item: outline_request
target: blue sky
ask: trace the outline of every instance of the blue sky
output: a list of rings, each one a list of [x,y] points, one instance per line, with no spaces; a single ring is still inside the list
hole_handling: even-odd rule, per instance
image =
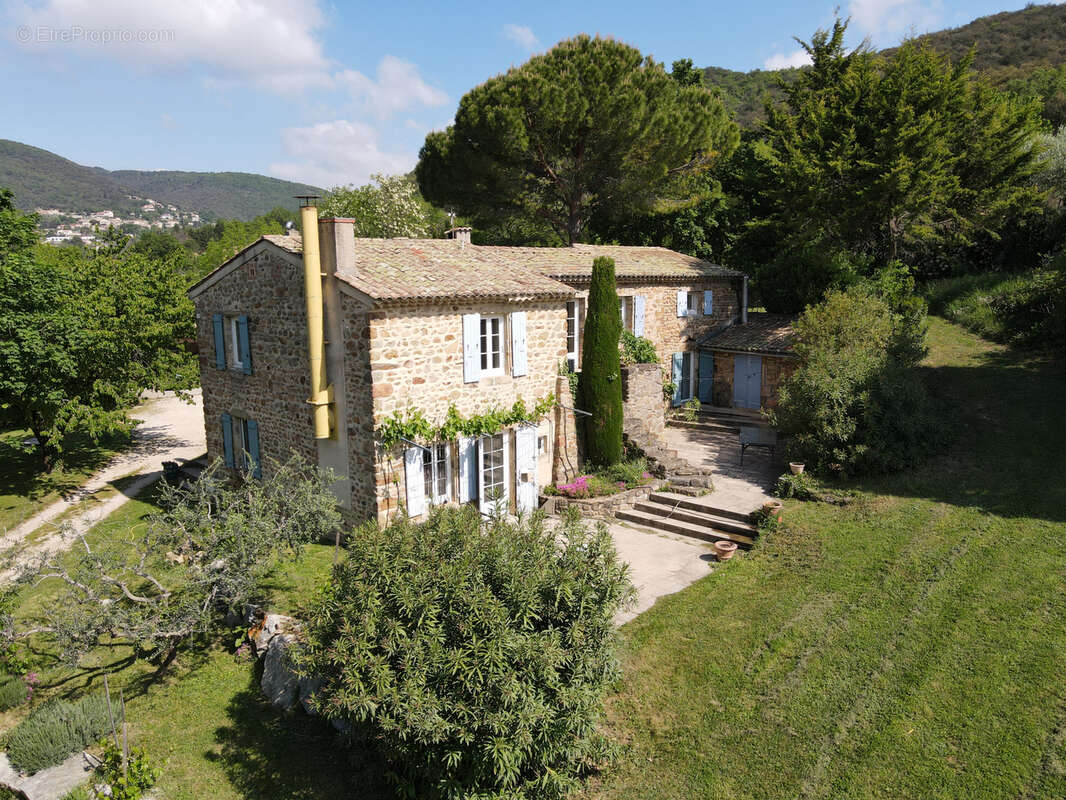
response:
[[[1014,0],[777,0],[687,3],[611,0],[451,3],[386,2],[349,4],[319,0],[39,0],[35,2],[0,1],[0,68],[7,79],[0,83],[0,136],[45,148],[80,163],[112,169],[172,169],[255,172],[326,186],[366,182],[371,172],[397,173],[411,168],[427,131],[448,125],[461,95],[473,86],[565,38],[583,32],[614,36],[667,64],[685,56],[700,64],[747,70],[801,61],[793,35],[804,37],[831,23],[835,6],[852,18],[852,45],[868,37],[877,48],[896,44],[905,35],[961,25],[978,16],[1023,7]]]

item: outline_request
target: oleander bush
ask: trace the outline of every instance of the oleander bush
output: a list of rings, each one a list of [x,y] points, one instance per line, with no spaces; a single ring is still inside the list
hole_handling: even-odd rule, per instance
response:
[[[22,771],[33,773],[62,762],[73,753],[99,740],[111,727],[105,694],[95,693],[74,701],[55,699],[47,701],[32,711],[30,715],[13,729],[7,740],[7,752],[12,765]],[[120,723],[120,709],[113,708],[116,724]]]
[[[621,335],[621,363],[624,365],[644,363],[659,363],[659,357],[651,340],[642,336],[638,336],[624,329]]]
[[[295,657],[301,673],[324,680],[313,702],[322,716],[349,724],[351,740],[385,758],[402,796],[425,798],[563,798],[610,755],[612,748],[600,730],[605,694],[619,674],[613,616],[632,594],[627,567],[619,561],[606,526],[586,527],[575,514],[549,529],[539,511],[517,522],[501,518],[484,521],[475,508],[436,508],[423,525],[401,519],[382,530],[372,523],[357,529],[349,543],[349,551],[309,615],[306,644]]]

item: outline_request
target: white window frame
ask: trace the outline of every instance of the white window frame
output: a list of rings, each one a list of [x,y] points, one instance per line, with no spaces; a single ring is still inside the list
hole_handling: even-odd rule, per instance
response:
[[[687,292],[687,307],[686,316],[700,316],[703,312],[703,291],[691,290]]]
[[[502,315],[484,315],[480,317],[479,332],[480,354],[480,377],[486,377],[504,374],[506,369],[505,357],[506,349],[506,317]],[[492,348],[494,336],[491,331],[493,321],[498,322],[498,351]],[[498,364],[493,366],[492,362],[494,353],[498,358]]]
[[[619,296],[620,306],[620,312],[623,330],[632,333],[634,324],[634,301],[633,296],[627,295],[625,296]]]
[[[499,511],[505,512],[509,509],[511,476],[509,470],[510,464],[510,438],[507,431],[501,431],[494,435],[479,437],[477,452],[478,484],[479,505],[483,514],[489,513],[493,504],[498,504]],[[501,441],[502,454],[501,477],[501,483],[488,485],[485,480],[486,445],[498,437]],[[489,496],[498,485],[502,490],[500,497],[494,501]]]
[[[449,503],[452,498],[452,486],[451,445],[445,442],[436,442],[427,446],[422,452],[423,479],[428,478],[430,482],[424,495],[426,502],[433,507]],[[438,492],[442,476],[444,480],[444,493]],[[425,475],[428,467],[430,474]],[[427,458],[431,459],[428,464]]]
[[[580,367],[581,341],[581,324],[583,313],[584,300],[580,298],[567,302],[567,333],[568,351],[566,356],[567,362],[571,372],[577,372]],[[573,348],[568,347],[571,338],[569,329],[572,322],[574,330],[573,339]]]
[[[232,357],[228,365],[230,369],[239,370],[243,370],[244,364],[240,346],[239,323],[238,317],[228,317],[230,333],[231,351]]]

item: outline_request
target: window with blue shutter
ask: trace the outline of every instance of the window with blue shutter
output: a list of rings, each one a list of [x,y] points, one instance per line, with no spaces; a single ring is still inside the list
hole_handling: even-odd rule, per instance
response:
[[[527,357],[526,312],[514,312],[510,316],[511,322],[512,366],[512,373],[513,377],[525,376],[528,372]]]
[[[231,468],[235,467],[236,463],[233,444],[233,433],[232,416],[226,412],[221,415],[221,423],[223,439],[223,447],[224,461],[226,466]]]
[[[226,369],[226,351],[223,316],[220,313],[213,315],[213,327],[215,356],[216,368],[220,370]]]
[[[236,320],[238,354],[236,359],[243,373],[247,375],[252,374],[252,364],[250,350],[249,330],[248,317],[245,315],[240,315]]]
[[[481,352],[481,337],[480,314],[463,314],[463,351],[464,379],[465,383],[477,382],[480,378]]]
[[[671,400],[673,406],[679,406],[682,401],[682,393],[684,353],[674,353],[672,356],[672,381],[675,387]]]
[[[704,315],[711,315],[713,312],[713,290],[705,290],[703,294],[703,311]]]
[[[253,476],[258,479],[262,479],[258,426],[257,422],[253,420],[247,420],[245,424],[246,446],[251,462],[251,467]]]

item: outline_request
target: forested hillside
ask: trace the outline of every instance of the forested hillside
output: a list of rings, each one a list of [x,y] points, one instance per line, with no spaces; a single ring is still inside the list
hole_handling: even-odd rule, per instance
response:
[[[1054,5],[1034,5],[1018,11],[1006,12],[979,18],[963,26],[922,35],[916,38],[957,61],[976,47],[974,67],[996,85],[1021,95],[1039,97],[1044,106],[1044,116],[1054,127],[1066,123],[1066,4]],[[763,118],[764,98],[768,93],[774,100],[782,99],[777,80],[793,81],[800,70],[754,70],[747,73],[707,66],[703,71],[706,83],[719,89],[728,108],[734,112],[738,123],[743,127],[749,127]],[[880,51],[885,56],[895,53],[898,47]]]
[[[130,197],[148,198],[199,213],[205,219],[230,218],[249,220],[279,206],[293,206],[293,195],[324,193],[319,188],[254,174],[234,172],[112,171],[80,165],[46,150],[9,140],[0,140],[0,186],[12,189],[20,209],[55,208],[69,212],[84,212],[109,209],[120,215],[138,210],[143,203]]]

